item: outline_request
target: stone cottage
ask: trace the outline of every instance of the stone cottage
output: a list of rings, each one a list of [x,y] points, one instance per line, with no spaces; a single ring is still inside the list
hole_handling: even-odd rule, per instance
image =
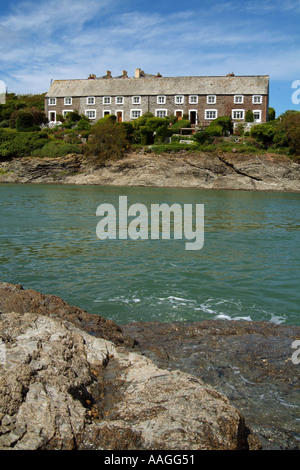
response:
[[[245,121],[246,111],[253,110],[255,123],[266,122],[268,118],[269,94],[269,76],[235,76],[232,72],[226,76],[190,76],[164,77],[160,74],[150,76],[137,67],[134,77],[129,77],[126,71],[114,78],[109,70],[105,76],[98,77],[91,75],[86,79],[54,80],[45,98],[45,111],[49,121],[56,121],[59,114],[64,116],[71,111],[76,111],[87,116],[91,122],[95,122],[107,114],[112,114],[116,116],[118,122],[134,120],[148,111],[158,117],[175,115],[179,121],[186,115],[191,122],[192,126],[206,127],[213,120],[220,116],[231,116],[233,122]]]

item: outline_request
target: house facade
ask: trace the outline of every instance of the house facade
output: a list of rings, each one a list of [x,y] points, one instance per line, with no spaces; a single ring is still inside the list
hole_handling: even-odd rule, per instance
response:
[[[76,111],[87,116],[91,122],[96,122],[107,114],[114,114],[119,122],[134,120],[147,112],[151,112],[155,117],[176,116],[179,121],[186,115],[194,127],[206,127],[219,116],[231,116],[233,122],[244,122],[247,110],[253,111],[255,123],[266,122],[268,118],[269,96],[269,76],[236,76],[232,74],[211,77],[197,76],[175,77],[163,77],[159,74],[155,75],[145,74],[139,67],[135,72],[134,77],[128,77],[126,70],[119,77],[112,77],[110,70],[102,78],[91,75],[86,79],[62,80],[54,81],[45,97],[45,111],[49,121],[57,121],[60,114],[64,116],[71,111]]]

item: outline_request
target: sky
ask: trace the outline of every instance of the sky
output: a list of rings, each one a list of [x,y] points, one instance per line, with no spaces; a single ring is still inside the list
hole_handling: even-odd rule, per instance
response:
[[[0,82],[4,82],[9,92],[20,94],[34,94],[48,91],[51,80],[85,78],[92,74],[103,77],[109,69],[114,77],[120,75],[125,69],[130,77],[138,67],[150,74],[160,73],[164,76],[225,75],[232,72],[238,75],[270,75],[270,106],[275,108],[277,116],[289,109],[300,110],[300,0],[191,0],[187,2],[176,0],[15,0],[0,0]]]

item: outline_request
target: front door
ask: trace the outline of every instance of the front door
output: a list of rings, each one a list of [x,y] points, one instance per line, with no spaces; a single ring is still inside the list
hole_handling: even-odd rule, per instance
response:
[[[177,121],[181,121],[182,119],[182,111],[176,111],[176,115]]]
[[[195,111],[190,111],[190,122],[192,126],[196,125],[197,121],[197,112]]]
[[[123,118],[123,114],[122,111],[118,111],[117,114],[117,122],[122,122]]]

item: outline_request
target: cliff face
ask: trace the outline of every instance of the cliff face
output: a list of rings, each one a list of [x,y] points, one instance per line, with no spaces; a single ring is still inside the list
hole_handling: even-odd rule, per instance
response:
[[[114,161],[109,161],[97,167],[83,160],[81,156],[72,155],[62,158],[51,159],[25,158],[0,163],[0,182],[23,183],[95,184],[100,185],[133,186],[180,187],[207,189],[255,190],[300,191],[300,165],[285,157],[267,154],[263,156],[236,154],[211,154],[182,152],[178,154],[167,155],[143,154],[131,153],[122,159]]]

